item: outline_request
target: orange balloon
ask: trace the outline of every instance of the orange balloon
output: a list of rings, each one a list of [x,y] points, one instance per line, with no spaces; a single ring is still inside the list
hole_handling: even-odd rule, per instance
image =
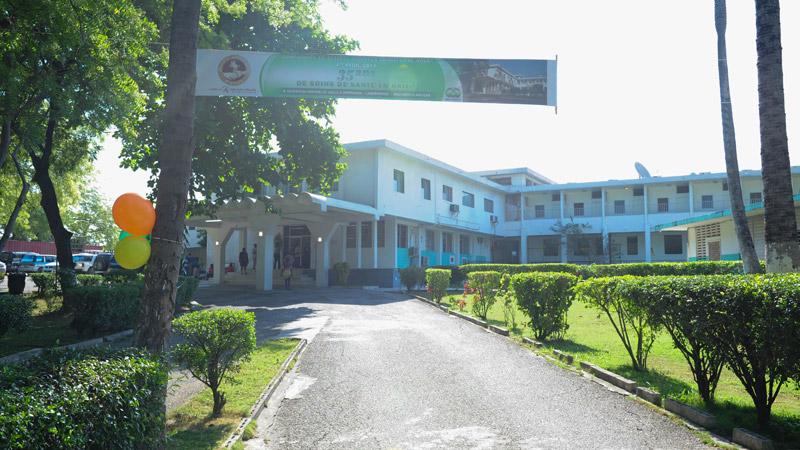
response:
[[[132,235],[139,236],[146,235],[151,232],[155,221],[155,212],[151,202],[138,194],[132,193],[126,193],[117,198],[112,209],[112,214],[116,224],[124,231]]]

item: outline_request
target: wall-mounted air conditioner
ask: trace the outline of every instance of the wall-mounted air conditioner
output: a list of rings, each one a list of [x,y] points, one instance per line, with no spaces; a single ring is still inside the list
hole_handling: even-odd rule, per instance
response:
[[[429,262],[429,257],[427,256],[421,256],[421,265],[422,267],[426,267],[430,265]]]
[[[471,261],[467,258],[462,258],[461,260],[461,264],[463,265],[471,263],[469,262]]]
[[[454,264],[456,263],[456,259],[455,255],[451,255],[449,258],[449,262],[450,264]]]
[[[494,215],[491,215],[490,218],[490,222],[493,223],[498,223],[499,221],[498,217]]]
[[[450,210],[450,212],[455,213],[459,212],[459,205],[455,204],[450,204],[449,208]]]

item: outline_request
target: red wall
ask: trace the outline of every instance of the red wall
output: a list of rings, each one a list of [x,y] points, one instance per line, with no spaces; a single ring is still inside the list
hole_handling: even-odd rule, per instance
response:
[[[54,242],[43,242],[27,241],[9,240],[5,246],[4,251],[21,252],[31,252],[48,255],[56,255],[56,247]],[[101,246],[86,245],[84,250],[102,250]],[[75,251],[72,253],[80,253]]]

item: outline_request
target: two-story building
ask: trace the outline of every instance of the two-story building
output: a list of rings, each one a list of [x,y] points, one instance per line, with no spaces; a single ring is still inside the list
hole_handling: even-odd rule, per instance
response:
[[[730,206],[725,173],[558,184],[528,168],[467,172],[385,139],[344,145],[349,154],[344,160],[348,167],[327,196],[301,190],[293,193],[279,187],[265,187],[262,196],[226,203],[215,219],[193,218],[188,224],[208,231],[207,260],[218,267],[238,262],[238,251],[258,247],[255,286],[260,289],[272,288],[274,259],[292,253],[296,267],[318,286],[329,286],[331,265],[345,260],[351,267],[350,283],[383,287],[399,286],[397,268],[486,262],[509,263],[602,263],[738,259],[738,250],[726,244],[716,251],[701,228],[710,214],[722,214]],[[745,203],[756,205],[762,201],[762,187],[759,171],[741,172]],[[793,182],[800,187],[800,168],[793,168]],[[223,282],[224,270],[215,270],[213,282]]]

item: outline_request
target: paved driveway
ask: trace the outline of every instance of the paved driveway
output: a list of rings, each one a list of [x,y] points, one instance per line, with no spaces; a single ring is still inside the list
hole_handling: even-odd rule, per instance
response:
[[[301,289],[259,295],[247,290],[205,288],[198,295],[201,303],[238,307],[257,313],[259,339],[282,336],[303,336],[310,340],[295,374],[289,378],[258,422],[261,438],[247,441],[250,448],[301,449],[331,448],[352,449],[483,448],[487,449],[582,448],[662,448],[667,449],[706,448],[694,434],[644,405],[612,392],[590,380],[556,366],[517,344],[399,294],[345,289]]]

